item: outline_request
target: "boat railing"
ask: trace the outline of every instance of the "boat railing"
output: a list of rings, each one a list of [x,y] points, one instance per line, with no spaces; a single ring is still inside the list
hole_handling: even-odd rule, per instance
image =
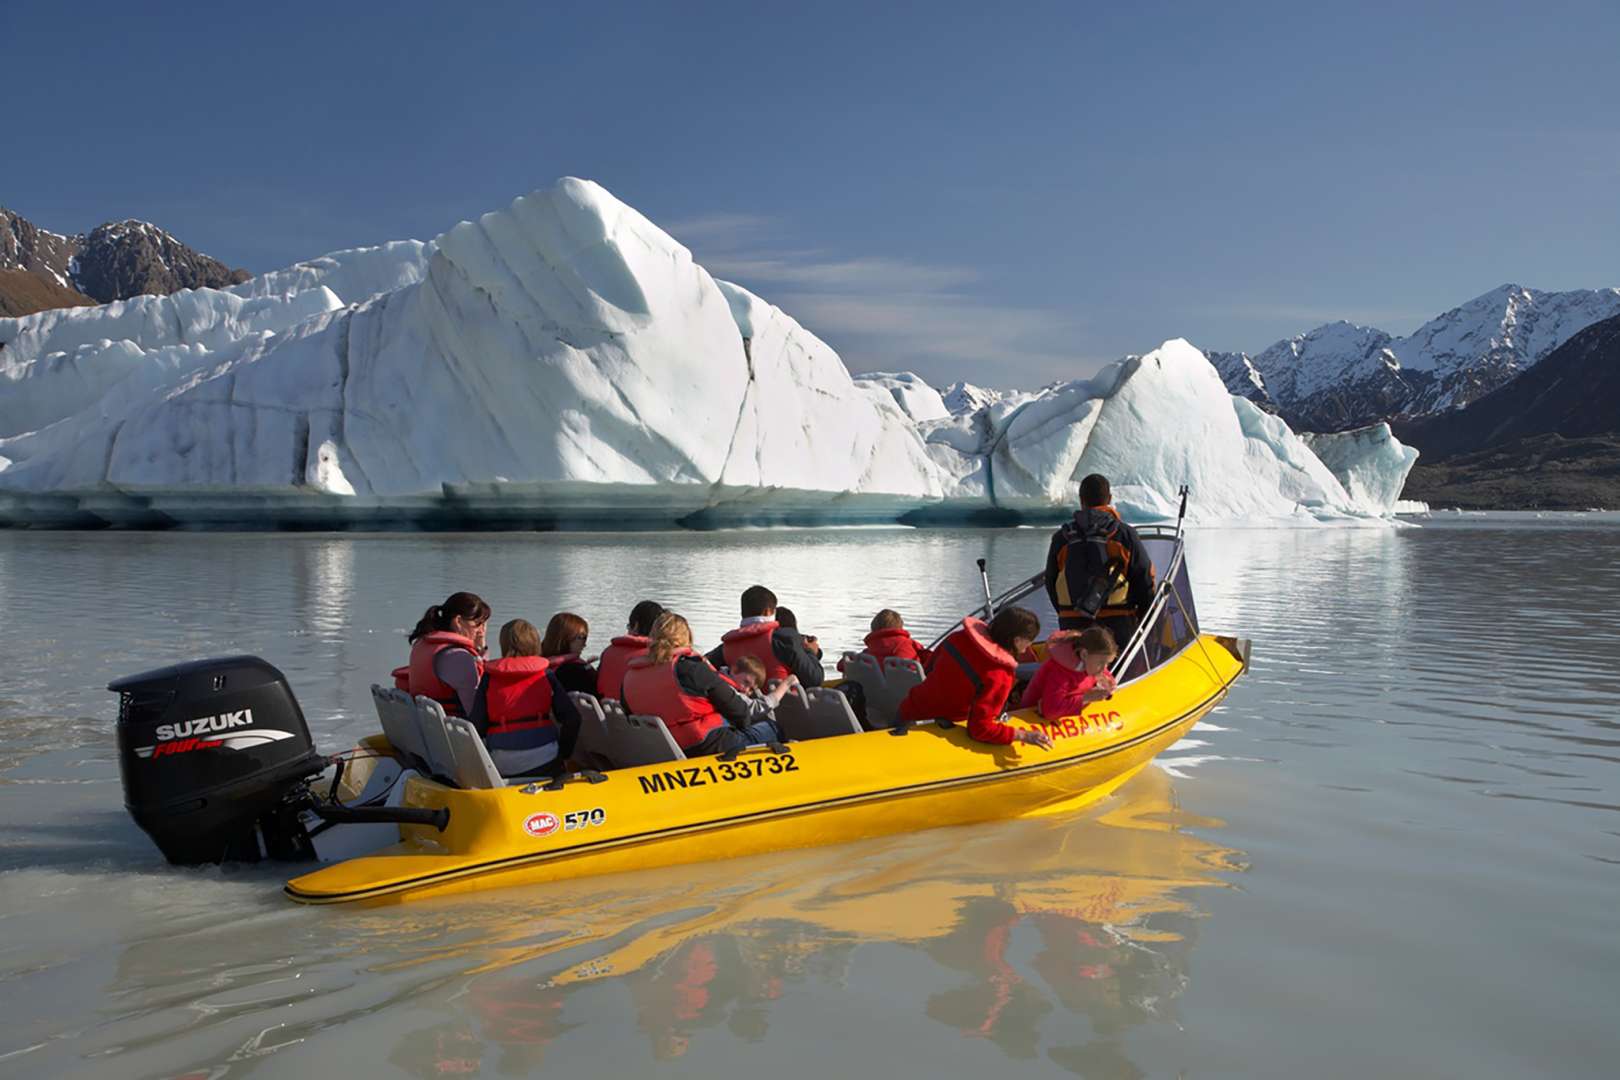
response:
[[[1133,681],[1177,655],[1198,636],[1196,611],[1190,599],[1190,583],[1187,579],[1184,536],[1177,527],[1165,525],[1148,525],[1136,528],[1143,543],[1155,547],[1169,544],[1171,551],[1158,572],[1156,586],[1148,608],[1133,634],[1122,646],[1113,670],[1126,675],[1122,682]],[[937,648],[942,641],[961,627],[966,617],[988,618],[1003,609],[1038,593],[1045,593],[1044,570],[1018,582],[957,620],[935,638],[929,647]],[[1049,606],[1042,594],[1042,608]],[[1140,658],[1140,670],[1133,670]]]

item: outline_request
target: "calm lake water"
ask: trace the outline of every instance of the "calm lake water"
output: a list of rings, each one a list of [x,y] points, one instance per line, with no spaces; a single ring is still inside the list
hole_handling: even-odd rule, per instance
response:
[[[1039,567],[1044,530],[841,530],[612,535],[386,536],[0,533],[0,981],[0,1075],[113,1077],[641,1075],[744,1076],[1614,1076],[1620,1037],[1620,517],[1436,516],[1411,529],[1194,532],[1188,552],[1204,627],[1253,637],[1254,666],[1220,710],[1115,797],[1077,818],[993,824],[754,859],[478,894],[373,911],[300,908],[282,899],[275,868],[170,869],[122,811],[108,679],[179,658],[257,652],[286,671],[324,749],[339,750],[376,727],[366,688],[404,658],[403,634],[426,605],[461,587],[491,599],[497,622],[570,608],[588,617],[599,648],[635,599],[651,595],[685,612],[704,641],[731,625],[740,586],[767,581],[828,646],[857,643],[874,609],[894,605],[921,631],[944,626],[979,592],[972,559],[984,554],[1003,585]]]

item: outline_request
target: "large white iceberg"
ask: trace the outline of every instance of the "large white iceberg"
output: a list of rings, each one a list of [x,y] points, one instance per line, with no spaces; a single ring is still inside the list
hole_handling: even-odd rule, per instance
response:
[[[1093,470],[1111,475],[1122,504],[1142,517],[1168,514],[1178,485],[1192,486],[1194,520],[1370,518],[1390,508],[1344,486],[1285,424],[1230,396],[1205,358],[1182,340],[1039,394],[952,393],[950,402],[911,373],[854,378],[833,350],[777,307],[708,273],[669,235],[594,183],[569,178],[425,243],[405,242],[329,255],[226,291],[206,290],[0,322],[0,502],[0,517],[17,523],[472,523],[525,525],[883,520],[990,513],[1049,519],[1072,506],[1077,478]]]

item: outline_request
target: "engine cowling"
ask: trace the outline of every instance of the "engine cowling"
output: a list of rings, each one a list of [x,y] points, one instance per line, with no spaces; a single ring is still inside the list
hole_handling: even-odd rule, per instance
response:
[[[327,761],[316,752],[305,718],[282,672],[254,655],[195,660],[128,676],[110,683],[108,689],[120,695],[117,726],[120,767],[127,809],[172,864],[195,864],[237,860],[311,857],[308,837],[298,819],[297,798],[324,769]]]

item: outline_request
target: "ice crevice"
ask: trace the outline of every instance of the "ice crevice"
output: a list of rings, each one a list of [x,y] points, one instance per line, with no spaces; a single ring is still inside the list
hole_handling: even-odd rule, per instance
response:
[[[1171,515],[1177,487],[1191,485],[1193,522],[1379,524],[1389,515],[1415,454],[1387,432],[1305,439],[1227,390],[1205,356],[1178,338],[1084,378],[1029,393],[966,393],[952,414],[938,392],[912,373],[853,377],[833,349],[769,300],[709,274],[679,242],[596,184],[568,178],[436,237],[334,253],[237,285],[0,322],[0,523],[149,522],[371,526],[568,526],[979,519],[987,511],[1008,519],[1057,520],[1073,510],[1077,480],[1091,470],[1108,474],[1127,517]],[[154,508],[108,509],[109,490]]]

